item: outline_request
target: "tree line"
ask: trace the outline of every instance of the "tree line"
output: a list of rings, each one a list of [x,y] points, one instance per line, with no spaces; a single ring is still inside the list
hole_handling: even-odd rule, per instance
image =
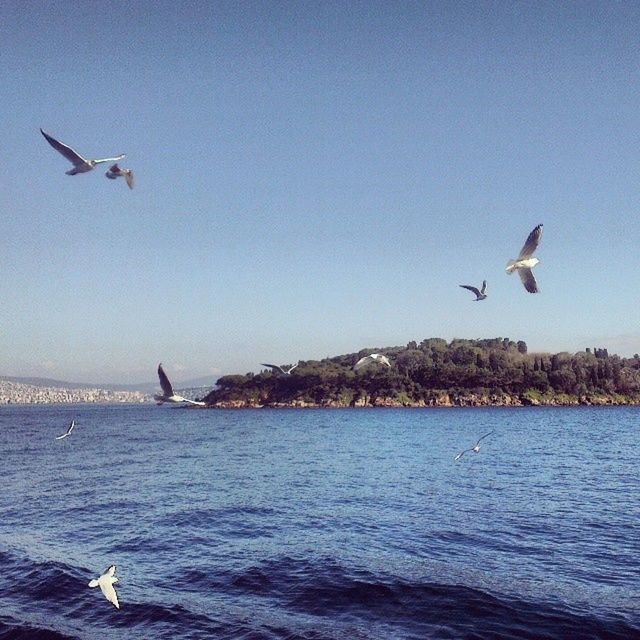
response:
[[[450,342],[440,338],[428,338],[419,343],[413,341],[402,347],[376,348],[319,360],[302,361],[289,376],[268,370],[242,375],[226,375],[217,380],[217,386],[204,400],[211,405],[237,402],[247,405],[286,405],[300,403],[319,405],[350,406],[356,404],[374,404],[380,398],[402,405],[429,403],[439,394],[446,393],[453,396],[470,393],[485,397],[508,394],[528,403],[564,396],[583,402],[600,395],[619,401],[640,401],[640,356],[625,358],[609,354],[606,348],[589,348],[577,353],[529,353],[525,342],[501,338],[471,340],[455,339]],[[392,368],[374,363],[356,372],[352,368],[358,359],[373,352],[382,353],[392,361]]]

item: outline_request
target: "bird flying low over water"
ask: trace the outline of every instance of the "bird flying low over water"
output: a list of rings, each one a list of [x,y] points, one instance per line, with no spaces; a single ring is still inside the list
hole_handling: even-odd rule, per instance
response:
[[[391,364],[389,360],[385,355],[377,353],[373,353],[360,359],[355,363],[354,368],[354,372],[365,366],[374,362],[379,362],[386,365],[387,367],[391,367]]]
[[[539,259],[532,256],[537,248],[541,238],[543,229],[543,225],[539,224],[530,233],[517,259],[509,261],[506,268],[507,273],[510,274],[517,270],[524,286],[527,291],[531,293],[535,293],[539,292],[537,283],[531,269],[539,263]]]
[[[470,452],[479,453],[480,449],[480,442],[485,438],[490,435],[494,433],[494,431],[492,431],[482,436],[472,448],[464,450],[455,456],[454,461],[459,460],[465,453]]]
[[[53,148],[61,154],[75,166],[65,173],[68,175],[73,175],[88,172],[94,169],[97,164],[109,162],[116,162],[124,158],[125,154],[108,158],[87,160],[70,147],[62,143],[40,129],[41,133]]]
[[[70,435],[73,430],[75,426],[75,420],[72,420],[68,427],[66,432],[65,433],[61,435],[56,437],[57,440],[63,439]]]
[[[487,298],[486,290],[487,284],[486,280],[484,280],[482,286],[480,290],[474,286],[468,285],[458,285],[461,287],[471,291],[477,296],[475,301],[479,301],[483,300]]]
[[[185,403],[200,406],[206,406],[206,403],[199,401],[194,401],[183,397],[174,393],[172,386],[167,376],[162,367],[162,363],[160,363],[157,370],[161,386],[163,393],[154,395],[154,398],[157,402],[157,404],[163,404],[164,402],[173,403]]]
[[[118,578],[114,575],[116,570],[116,566],[111,564],[107,569],[98,579],[92,579],[87,585],[92,588],[99,586],[106,599],[119,609],[119,604],[117,594],[113,585],[114,583],[118,582]]]
[[[275,371],[277,370],[286,375],[288,375],[300,364],[298,363],[297,363],[287,369],[278,365],[265,363],[261,363],[262,366],[271,368],[274,372]]]
[[[124,177],[129,188],[133,190],[134,182],[133,171],[129,169],[121,169],[117,163],[111,166],[104,175],[109,179],[114,180],[120,177]]]

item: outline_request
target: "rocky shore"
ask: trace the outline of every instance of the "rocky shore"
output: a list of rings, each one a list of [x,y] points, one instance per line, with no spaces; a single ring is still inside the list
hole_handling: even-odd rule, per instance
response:
[[[544,406],[640,406],[640,397],[633,397],[616,394],[596,394],[581,396],[574,396],[566,394],[547,395],[526,393],[519,395],[511,395],[506,393],[485,395],[470,393],[455,394],[443,391],[426,400],[422,399],[417,401],[387,397],[361,397],[348,403],[337,400],[328,399],[318,403],[302,399],[295,399],[289,402],[272,402],[256,399],[219,400],[207,406],[210,408],[239,409],[248,408],[325,408],[404,407],[425,408],[434,407],[507,407]]]

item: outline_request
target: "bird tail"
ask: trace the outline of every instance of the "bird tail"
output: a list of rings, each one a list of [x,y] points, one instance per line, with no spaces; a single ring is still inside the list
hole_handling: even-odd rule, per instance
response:
[[[507,265],[505,270],[508,274],[512,274],[516,269],[516,264],[517,260],[510,260]]]
[[[92,579],[88,584],[88,586],[93,588],[99,586],[99,581],[96,579]]]

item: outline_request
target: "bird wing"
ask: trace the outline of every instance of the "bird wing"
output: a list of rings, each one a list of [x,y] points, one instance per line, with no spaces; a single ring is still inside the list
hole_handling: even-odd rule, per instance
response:
[[[487,288],[487,282],[488,281],[484,280],[483,281],[482,287],[480,293],[484,295]]]
[[[494,431],[490,431],[492,432],[487,433],[478,439],[477,444],[478,444],[485,438],[490,435],[494,433]]]
[[[111,577],[113,577],[115,573],[116,569],[116,565],[110,565],[107,569],[103,575],[107,575]]]
[[[382,354],[379,358],[380,361],[384,364],[389,367],[391,367],[391,363],[387,357],[383,355]]]
[[[75,427],[75,420],[72,420],[69,426],[67,431],[67,435],[70,434]]]
[[[134,185],[134,178],[133,171],[129,170],[125,170],[125,179],[127,184],[130,189],[133,189]]]
[[[119,604],[117,594],[114,587],[109,578],[105,579],[101,579],[99,582],[99,585],[102,592],[108,601],[112,603],[115,607],[119,609]]]
[[[61,439],[66,438],[69,434],[69,432],[67,432],[59,436],[55,437],[55,439]]]
[[[127,154],[120,154],[119,156],[100,159],[95,159],[91,161],[95,164],[96,164],[108,162],[117,162],[125,158]]]
[[[206,406],[206,404],[205,402],[190,400],[191,399],[182,398],[182,401],[192,405],[202,406]]]
[[[164,371],[161,362],[158,366],[158,373],[160,384],[164,394],[167,396],[173,396],[174,394],[172,386],[167,376]]]
[[[523,246],[519,255],[519,259],[530,257],[535,251],[540,241],[542,234],[543,229],[543,225],[539,224],[533,229],[527,238]]]
[[[289,374],[297,367],[298,367],[299,363],[297,363],[290,367],[286,373]]]
[[[531,293],[536,293],[539,291],[538,288],[537,283],[531,269],[527,268],[519,268],[518,272],[522,282],[526,290]]]
[[[70,147],[60,142],[40,129],[41,133],[49,143],[49,144],[66,158],[75,166],[79,166],[86,163],[88,161]]]
[[[480,290],[473,286],[467,285],[458,285],[461,287],[469,290],[475,294],[478,298],[480,295]]]
[[[455,456],[454,461],[456,461],[460,459],[464,454],[470,451],[472,451],[472,449],[468,449],[464,450]]]
[[[358,360],[354,366],[354,370],[356,370],[356,371],[364,366],[373,360],[374,359],[370,356],[366,356]]]
[[[268,367],[272,369],[276,369],[283,373],[285,373],[283,369],[278,365],[265,363],[261,363],[262,366]]]

